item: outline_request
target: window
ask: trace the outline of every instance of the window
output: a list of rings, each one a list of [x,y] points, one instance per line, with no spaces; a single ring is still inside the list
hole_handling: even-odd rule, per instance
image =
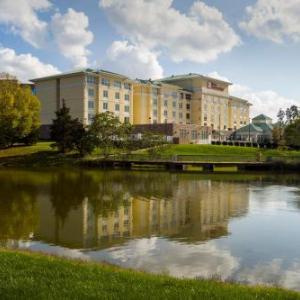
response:
[[[120,100],[120,93],[118,92],[115,93],[115,98],[116,100]]]
[[[182,109],[183,107],[183,103],[181,101],[179,104],[179,109]]]
[[[186,98],[187,100],[191,100],[191,95],[190,94],[186,94]]]
[[[188,109],[190,109],[190,104],[186,104],[186,109],[190,110]]]
[[[88,96],[90,97],[94,97],[95,95],[95,90],[91,88],[89,88],[88,91]]]
[[[153,105],[155,105],[156,106],[158,102],[158,99],[157,98],[153,98]]]
[[[119,104],[115,104],[115,111],[120,111],[120,105]]]
[[[153,116],[156,117],[157,117],[158,112],[156,111],[158,110],[153,110]]]
[[[106,90],[103,91],[103,96],[104,98],[108,98],[108,91]]]
[[[175,117],[176,119],[176,112],[174,110],[172,114],[174,119]]]
[[[204,121],[207,121],[207,115],[204,115]]]
[[[168,112],[165,110],[164,112],[164,116],[168,117],[166,116],[168,116]]]
[[[129,94],[125,94],[124,99],[125,97],[125,101],[129,101],[130,99],[130,98]]]
[[[95,104],[94,106],[95,103],[94,100],[89,100],[88,103],[88,109],[94,109],[95,108]]]
[[[130,118],[128,117],[124,117],[124,121],[126,124],[130,123]],[[126,215],[126,212],[125,213]],[[127,212],[127,214],[128,214],[128,213]]]
[[[168,105],[168,100],[164,100],[164,106],[167,107]]]
[[[105,102],[103,104],[103,110],[108,110],[108,104],[109,103]]]
[[[176,108],[177,106],[177,105],[176,101],[173,101],[173,108]]]
[[[131,90],[131,85],[128,83],[124,83],[124,88],[128,90]]]
[[[102,85],[106,86],[110,86],[110,80],[106,79],[107,78],[102,78],[101,82],[102,84]]]
[[[179,114],[179,118],[182,119],[183,117],[183,113],[181,111]]]
[[[188,112],[186,115],[187,120],[188,119],[190,119],[190,114]]]
[[[122,86],[122,85],[121,81],[114,81],[114,87],[119,88],[123,87]]]
[[[192,136],[192,140],[196,140],[198,136],[197,133],[197,131],[196,130],[192,130],[191,134]]]
[[[94,114],[93,113],[89,113],[88,116],[88,123],[91,124],[93,120],[94,116]]]
[[[127,105],[125,105],[124,110],[126,112],[130,112],[130,107]]]
[[[180,98],[183,99],[184,99],[184,94],[182,93],[180,93]]]
[[[93,76],[87,76],[86,79],[87,83],[92,84],[96,84],[97,80],[97,78]]]

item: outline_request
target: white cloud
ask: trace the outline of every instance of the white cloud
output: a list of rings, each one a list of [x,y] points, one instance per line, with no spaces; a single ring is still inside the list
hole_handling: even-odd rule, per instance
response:
[[[263,113],[269,116],[275,120],[277,119],[277,114],[280,108],[284,109],[293,105],[300,105],[300,101],[293,99],[285,97],[272,90],[268,90],[256,91],[249,87],[244,85],[238,84],[233,84],[229,89],[231,95],[235,96],[240,97],[249,101],[253,105],[250,109],[251,117],[255,117],[259,114]],[[227,78],[221,75],[216,72],[213,72],[208,75],[220,80],[231,81],[227,79]]]
[[[205,63],[215,59],[222,53],[228,52],[240,43],[239,38],[233,30],[224,19],[222,13],[215,8],[211,7],[200,1],[196,1],[192,6],[187,14],[184,14],[172,7],[173,0],[100,0],[100,7],[106,11],[113,25],[134,44],[140,44],[150,49],[162,49],[166,50],[172,59],[177,62],[185,60],[201,63]]]
[[[212,241],[202,244],[191,245],[183,243],[179,243],[171,240],[154,237],[147,239],[141,239],[131,240],[126,244],[111,250],[89,252],[88,255],[92,260],[106,261],[113,264],[117,264],[129,268],[137,269],[155,273],[166,273],[173,276],[179,277],[196,278],[194,277],[205,278],[210,278],[216,276],[223,280],[229,279],[239,267],[239,259],[233,256],[228,249],[223,249],[216,243]]]
[[[89,52],[86,47],[91,44],[93,40],[93,33],[88,30],[89,20],[87,16],[82,12],[78,12],[70,8],[65,14],[56,13],[52,18],[51,24],[51,28],[54,39],[57,44],[62,55],[71,60],[75,68],[87,67],[88,63],[88,58]]]
[[[282,43],[284,40],[289,39],[296,42],[300,41],[300,24],[299,20],[300,10],[300,0],[289,0],[285,1],[279,0],[258,0],[253,6],[249,6],[246,8],[247,20],[240,23],[240,27],[250,34],[262,39],[266,39],[278,43]]]
[[[0,72],[6,72],[12,75],[16,75],[20,81],[26,82],[30,79],[38,77],[41,77],[61,72],[57,68],[49,64],[45,64],[35,57],[30,54],[22,54],[18,55],[13,49],[0,47]]]
[[[269,262],[264,264],[259,264],[249,267],[244,267],[236,274],[236,278],[241,281],[249,284],[256,285],[260,284],[281,286],[289,289],[300,290],[300,262],[296,261],[286,267],[284,265],[284,261],[281,259],[274,259]]]
[[[158,54],[149,50],[143,46],[133,45],[126,41],[115,41],[107,51],[107,59],[104,64],[104,68],[118,72],[133,78],[148,78],[157,79],[163,77],[163,70],[162,66],[158,63]]]
[[[38,14],[39,12],[47,10],[51,7],[51,3],[47,0],[0,0],[0,23],[4,24],[9,26],[11,31],[21,36],[25,41],[29,43],[35,47],[41,47],[44,43],[46,38],[47,32],[47,23],[39,19]]]

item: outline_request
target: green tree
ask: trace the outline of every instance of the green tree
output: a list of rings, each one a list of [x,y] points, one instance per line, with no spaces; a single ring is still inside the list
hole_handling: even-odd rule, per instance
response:
[[[88,154],[91,154],[94,150],[96,146],[97,141],[96,141],[94,136],[90,131],[89,129],[81,131],[83,130],[80,127],[78,131],[74,130],[74,135],[73,133],[75,148],[79,153],[81,157],[83,157]]]
[[[283,146],[285,142],[284,141],[283,136],[284,138],[284,128],[282,127],[279,124],[275,126],[274,127],[272,131],[272,139],[274,144],[279,146]]]
[[[294,121],[300,118],[300,111],[296,105],[292,105],[290,108],[291,118],[292,121]]]
[[[105,158],[107,158],[111,152],[112,148],[116,147],[119,148],[125,148],[126,144],[131,131],[131,126],[126,123],[121,123],[117,117],[113,113],[109,112],[106,112],[95,115],[92,123],[89,128],[89,134],[92,136],[96,146],[100,148]]]
[[[54,119],[51,128],[51,139],[56,142],[52,145],[58,148],[59,152],[66,153],[73,150],[77,147],[79,142],[85,134],[85,130],[83,125],[77,118],[73,119],[70,114],[70,109],[66,107],[64,102],[62,108],[56,111],[56,119]]]
[[[300,118],[299,118],[286,127],[284,133],[284,138],[286,142],[286,145],[299,148],[300,146]]]
[[[40,112],[40,103],[37,97],[33,95],[29,87],[23,87],[15,80],[8,80],[0,80],[0,147],[9,147],[18,142],[26,141],[27,137],[32,137],[33,134],[36,133],[40,126],[39,114]],[[28,139],[32,141],[31,138]]]

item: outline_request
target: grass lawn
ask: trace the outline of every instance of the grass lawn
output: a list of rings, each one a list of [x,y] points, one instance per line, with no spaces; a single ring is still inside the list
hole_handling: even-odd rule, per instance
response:
[[[17,156],[21,156],[34,154],[40,152],[49,151],[53,151],[53,149],[49,146],[53,143],[51,142],[40,142],[35,145],[31,146],[19,146],[6,149],[2,150],[0,150],[0,158],[10,157]]]
[[[292,161],[300,162],[300,151],[274,150],[269,150],[246,147],[228,146],[206,145],[168,145],[158,153],[159,157],[163,159],[172,159],[176,155],[178,160],[185,161],[229,162],[247,162],[256,161],[260,152],[261,154],[261,162],[269,159],[285,161],[287,162]],[[14,147],[0,151],[0,165],[10,166],[41,167],[68,165],[72,165],[76,164],[80,161],[79,156],[75,153],[71,153],[67,155],[60,155],[50,147],[51,142],[40,142],[32,146],[24,146]],[[137,151],[127,157],[121,156],[125,159],[131,158],[136,159],[147,160],[151,158],[146,149]],[[97,148],[92,155],[87,156],[84,160],[88,161],[101,158],[101,151]],[[121,151],[114,150],[111,154],[116,154]]]
[[[269,158],[275,159],[294,160],[300,160],[300,151],[279,150],[275,149],[270,150],[268,149],[262,149],[250,147],[227,146],[209,145],[170,145],[160,152],[161,155],[167,157],[178,156],[180,160],[208,161],[216,161],[214,162],[222,161],[232,161],[236,162],[241,161],[256,161],[260,152],[261,154],[261,160],[263,161]],[[147,154],[146,150],[141,150],[136,152],[136,154]]]
[[[300,299],[300,293],[274,288],[260,287],[248,287],[240,285],[201,280],[182,280],[164,276],[152,275],[118,268],[111,266],[74,261],[35,254],[7,251],[0,251],[0,299],[116,299],[197,299],[209,300],[214,299],[231,300],[240,299],[244,300],[253,299],[268,299],[272,300],[283,299]]]

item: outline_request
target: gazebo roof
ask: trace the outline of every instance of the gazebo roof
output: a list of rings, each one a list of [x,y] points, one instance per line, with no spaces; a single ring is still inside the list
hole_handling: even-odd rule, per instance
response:
[[[253,124],[249,124],[245,126],[240,128],[237,130],[236,131],[237,134],[245,133],[249,133],[250,130],[250,133],[262,133],[263,131],[264,130],[260,128],[260,127]]]
[[[252,119],[252,120],[256,121],[257,120],[273,120],[271,118],[263,114],[261,114],[257,116]]]

